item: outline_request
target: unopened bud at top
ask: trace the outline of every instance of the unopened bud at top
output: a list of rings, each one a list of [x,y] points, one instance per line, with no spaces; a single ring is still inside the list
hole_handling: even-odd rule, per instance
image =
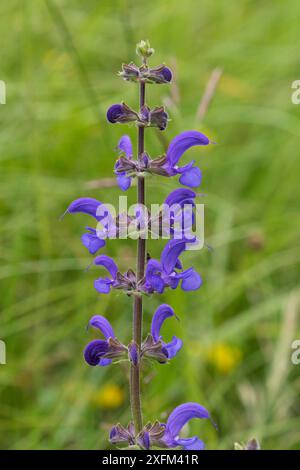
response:
[[[136,53],[145,60],[154,54],[154,49],[150,47],[150,44],[148,40],[142,40],[137,44],[136,49]]]

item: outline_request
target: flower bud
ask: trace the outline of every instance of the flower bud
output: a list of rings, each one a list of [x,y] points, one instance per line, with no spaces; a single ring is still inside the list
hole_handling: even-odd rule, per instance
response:
[[[137,441],[139,445],[142,449],[149,450],[150,448],[150,436],[148,431],[144,430],[143,430],[139,433]]]
[[[129,423],[126,429],[125,427],[124,427],[119,423],[116,425],[111,429],[109,439],[112,444],[121,444],[126,442],[130,445],[135,445],[134,428],[133,423]]]
[[[163,345],[161,341],[155,342],[151,334],[149,334],[144,342],[143,342],[141,351],[141,355],[157,361],[162,364],[167,362],[168,361],[168,357]]]
[[[139,355],[138,348],[137,344],[133,341],[128,345],[128,355],[130,360],[135,367],[139,362]]]
[[[152,111],[147,105],[145,105],[141,108],[139,118],[139,124],[145,127],[157,127],[161,130],[165,130],[168,120],[168,115],[165,111],[164,107],[163,106],[159,107],[155,107]]]
[[[165,443],[163,439],[165,432],[165,426],[158,421],[153,424],[151,423],[147,423],[138,435],[136,440],[139,446],[143,449],[148,450],[151,446],[155,446],[164,448],[166,447]]]
[[[138,55],[144,59],[146,59],[150,57],[154,53],[154,49],[150,47],[150,44],[148,40],[142,40],[137,44],[136,49],[136,51],[137,55]]]
[[[138,81],[140,77],[140,72],[138,67],[132,62],[129,64],[123,64],[122,66],[122,70],[123,71],[119,72],[119,76],[123,77],[125,79],[123,80],[132,81]]]
[[[234,445],[234,450],[259,450],[261,449],[259,441],[255,438],[251,438],[245,445],[245,443],[237,442]]]
[[[110,107],[107,112],[107,120],[112,123],[123,123],[130,122],[138,120],[138,114],[128,106],[124,103],[120,103],[122,104],[115,104]]]
[[[144,71],[144,76],[148,83],[157,83],[155,84],[169,83],[172,79],[172,73],[170,69],[163,64],[151,69],[149,69]]]
[[[152,110],[150,114],[150,126],[153,127],[157,127],[161,130],[165,130],[167,125],[168,119],[168,115],[165,111],[163,106],[159,107],[157,107]]]
[[[146,125],[144,126],[148,126],[150,123],[150,112],[151,114],[150,108],[146,105],[145,105],[141,107],[140,114],[140,121]]]

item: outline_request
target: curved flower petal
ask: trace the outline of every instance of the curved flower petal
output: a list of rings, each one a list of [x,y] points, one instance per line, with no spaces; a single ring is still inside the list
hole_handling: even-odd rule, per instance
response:
[[[197,167],[196,166],[182,173],[179,179],[180,183],[186,186],[193,187],[198,187],[201,183],[202,179],[202,175],[201,170]]]
[[[125,175],[127,174],[125,172],[121,174],[118,174],[117,179],[118,184],[121,190],[124,191],[125,191],[130,188],[131,184],[131,182],[132,178]]]
[[[122,116],[123,112],[123,108],[121,104],[114,104],[108,109],[107,114],[107,120],[112,123],[114,123]]]
[[[178,240],[173,239],[168,242],[162,252],[161,257],[161,261],[163,269],[166,274],[171,274],[175,267],[177,262],[180,255],[185,249],[186,243],[184,239],[183,240],[177,239]]]
[[[183,344],[182,340],[173,335],[172,341],[168,343],[165,343],[163,349],[166,350],[168,359],[171,359],[176,356],[176,355],[182,347],[183,345]]]
[[[133,154],[133,150],[131,140],[129,136],[127,135],[123,135],[125,136],[122,136],[118,143],[118,147],[121,151],[125,153],[126,157],[129,159],[131,159]]]
[[[168,305],[167,304],[163,304],[158,307],[153,316],[151,326],[151,334],[155,342],[159,341],[161,339],[160,332],[162,326],[165,320],[170,317],[175,316],[174,310]]]
[[[178,205],[183,206],[185,204],[192,203],[194,198],[196,197],[196,193],[194,191],[184,188],[178,188],[180,189],[176,189],[169,194],[163,203],[169,206],[175,205],[176,204],[180,204]]]
[[[180,134],[173,139],[169,145],[166,157],[168,163],[171,167],[175,166],[183,154],[186,151],[193,146],[202,145],[208,145],[210,142],[208,138],[203,134],[197,131],[187,131]]]
[[[169,416],[166,425],[166,432],[170,434],[174,439],[178,437],[181,430],[185,424],[189,421],[194,418],[209,419],[210,417],[209,413],[204,407],[197,403],[189,402],[178,406],[175,408]]]
[[[90,320],[89,325],[100,330],[106,339],[112,338],[116,338],[115,337],[114,331],[109,321],[104,317],[100,315],[94,315]]]
[[[180,439],[176,439],[176,442],[186,450],[204,450],[205,448],[204,442],[196,437],[191,437],[193,438]]]
[[[108,294],[110,291],[111,285],[113,281],[107,278],[99,278],[94,281],[94,288],[100,293],[104,294]]]
[[[99,266],[103,266],[110,274],[113,279],[115,279],[118,271],[118,267],[112,258],[109,257],[105,255],[99,255],[101,256],[97,256],[94,260],[94,264],[98,265]]]
[[[105,241],[101,239],[97,236],[97,231],[91,227],[87,227],[88,232],[82,235],[81,240],[83,244],[88,250],[91,254],[95,254],[99,249],[105,246]]]
[[[97,215],[97,211],[98,207],[102,205],[102,203],[96,199],[92,198],[84,197],[86,198],[80,198],[73,201],[68,208],[66,212],[73,213],[85,213],[92,216],[97,220],[101,220],[100,219]]]
[[[192,270],[189,276],[186,277],[182,279],[181,288],[186,291],[193,291],[199,289],[202,284],[202,279],[201,277],[196,271]]]
[[[108,351],[109,347],[107,341],[103,340],[92,340],[86,347],[84,351],[84,356],[85,360],[89,365],[94,366],[99,365],[101,359]]]

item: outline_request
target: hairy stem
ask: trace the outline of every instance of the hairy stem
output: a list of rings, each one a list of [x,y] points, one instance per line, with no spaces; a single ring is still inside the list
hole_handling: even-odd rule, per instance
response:
[[[141,431],[143,425],[141,403],[140,380],[140,362],[137,365],[131,364],[130,379],[130,396],[132,415],[136,435]],[[143,300],[141,295],[136,295],[134,298],[133,315],[133,339],[140,351],[142,339]],[[139,281],[144,277],[145,265],[146,241],[143,237],[138,239],[137,258],[137,280]],[[139,204],[145,204],[145,182],[143,176],[138,176],[138,188],[137,195]],[[141,159],[144,151],[144,127],[139,127],[138,132],[138,158]],[[145,83],[140,83],[140,108],[145,104]]]

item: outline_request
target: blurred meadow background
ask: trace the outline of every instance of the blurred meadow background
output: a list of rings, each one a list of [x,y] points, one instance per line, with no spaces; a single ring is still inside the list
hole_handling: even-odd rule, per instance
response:
[[[153,156],[162,154],[171,138],[183,130],[196,129],[204,132],[219,145],[189,150],[184,161],[196,158],[204,173],[200,192],[204,194],[206,243],[213,248],[184,254],[184,264],[193,263],[205,281],[198,293],[167,292],[162,297],[154,296],[145,301],[145,332],[156,307],[163,301],[174,307],[181,321],[169,320],[162,331],[166,339],[176,333],[185,343],[177,359],[166,365],[145,366],[142,395],[145,420],[163,419],[179,403],[196,400],[210,410],[219,427],[218,433],[208,422],[195,420],[189,424],[188,435],[200,435],[209,449],[232,449],[235,442],[258,437],[264,449],[300,449],[300,366],[291,364],[291,342],[300,337],[299,318],[300,289],[299,284],[300,108],[291,103],[291,83],[300,77],[299,34],[299,3],[295,0],[218,0],[114,1],[102,0],[11,0],[0,5],[1,66],[0,77],[7,85],[6,105],[0,105],[0,257],[1,300],[0,339],[6,342],[8,364],[0,366],[0,449],[106,449],[108,429],[118,421],[125,425],[130,420],[127,368],[115,365],[104,369],[87,367],[82,358],[82,349],[95,334],[85,328],[93,313],[107,316],[121,341],[129,341],[131,334],[131,300],[120,293],[100,297],[92,287],[100,269],[84,270],[92,259],[79,240],[90,219],[82,214],[58,219],[72,200],[81,196],[93,196],[104,202],[117,203],[120,192],[111,179],[117,141],[124,132],[135,138],[135,128],[108,125],[105,116],[108,105],[123,100],[132,106],[137,106],[137,87],[117,77],[122,62],[135,61],[135,43],[147,38],[156,50],[151,66],[164,62],[175,71],[174,85],[147,86],[147,103],[152,106],[166,104],[172,122],[160,137],[152,128],[146,132],[146,149]],[[117,257],[121,270],[134,265],[135,241],[110,241],[104,253]],[[147,178],[148,202],[160,202],[178,183],[173,180]],[[203,111],[205,88],[215,85],[212,100]],[[163,243],[150,240],[148,251],[157,258]],[[132,203],[136,197],[134,187],[128,194]]]

